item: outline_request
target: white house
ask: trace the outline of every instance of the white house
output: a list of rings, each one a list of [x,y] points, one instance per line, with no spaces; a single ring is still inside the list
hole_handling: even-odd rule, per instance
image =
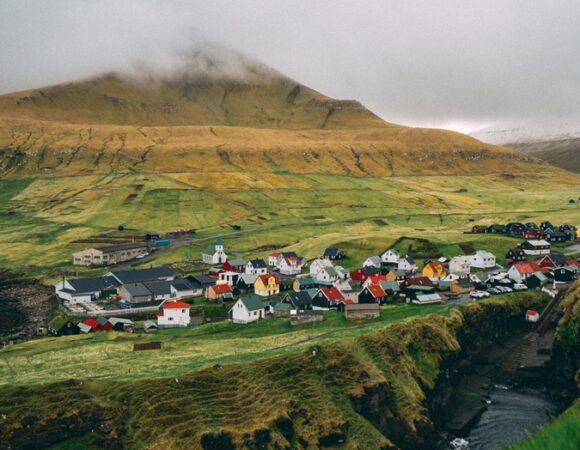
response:
[[[221,239],[217,239],[214,245],[210,245],[206,247],[202,253],[202,259],[205,264],[221,264],[227,261],[227,255],[224,251],[223,241]]]
[[[301,273],[302,271],[303,264],[302,260],[298,257],[286,257],[284,258],[280,258],[277,263],[276,266],[279,270],[281,274],[288,275],[296,275]]]
[[[347,269],[341,266],[335,266],[334,268],[337,273],[339,279],[342,280],[349,280],[350,278],[350,271]]]
[[[551,244],[545,240],[529,240],[520,245],[526,255],[543,255],[551,253]]]
[[[397,269],[400,270],[404,271],[406,273],[412,273],[417,272],[418,268],[413,258],[407,255],[403,258],[400,258],[398,264]]]
[[[521,283],[529,277],[535,273],[541,271],[541,267],[537,263],[533,262],[521,262],[515,264],[509,269],[507,273],[510,279],[511,279],[517,283]]]
[[[170,301],[162,304],[163,312],[157,315],[157,322],[158,328],[187,327],[190,323],[190,305],[186,303],[178,301]]]
[[[333,266],[329,266],[324,268],[317,273],[314,278],[318,282],[330,284],[335,282],[339,279],[336,271]]]
[[[226,272],[221,272],[218,277],[218,281],[217,284],[227,284],[232,287],[236,285],[240,277],[240,274],[236,272],[232,271],[224,271]]]
[[[450,260],[449,265],[449,272],[456,274],[466,274],[470,273],[471,267],[471,256],[455,256]]]
[[[483,269],[490,269],[496,267],[496,257],[491,253],[487,251],[479,250],[474,255],[470,255],[470,262],[472,268]]]
[[[247,274],[258,275],[262,275],[267,273],[268,269],[266,263],[261,259],[254,259],[249,261],[248,261],[246,265],[245,272]]]
[[[245,324],[260,320],[265,318],[265,308],[263,303],[258,297],[245,297],[237,300],[229,312],[230,320],[234,323]]]
[[[329,260],[327,259],[317,258],[310,263],[309,272],[311,276],[315,277],[320,271],[326,267],[332,267],[333,263]]]
[[[369,256],[363,263],[363,267],[372,267],[379,268],[380,270],[382,262],[381,257],[374,255],[376,256]]]
[[[388,264],[398,264],[398,263],[400,259],[400,254],[394,249],[389,249],[381,255],[381,259],[383,263]]]
[[[61,281],[55,285],[55,291],[58,297],[73,303],[89,302],[97,299],[106,293],[116,294],[120,283],[114,277],[108,276],[102,277],[73,279]]]

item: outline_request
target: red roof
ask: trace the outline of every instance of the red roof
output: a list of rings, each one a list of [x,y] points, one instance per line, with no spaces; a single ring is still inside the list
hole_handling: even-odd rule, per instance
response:
[[[280,256],[281,253],[279,252],[274,252],[269,255],[271,257],[276,257]]]
[[[296,265],[300,265],[301,264],[301,260],[299,257],[293,256],[288,256],[290,257],[286,257],[285,260],[288,265],[292,265],[292,264]]]
[[[514,264],[513,267],[521,274],[531,274],[540,271],[542,271],[542,269],[537,263],[532,261],[533,262],[522,262]]]
[[[575,267],[580,267],[580,262],[578,260],[574,259],[567,259],[565,262],[566,265],[577,266]]]
[[[387,295],[380,285],[370,285],[366,288],[370,291],[374,298],[379,298],[384,297]]]
[[[530,315],[534,316],[539,314],[538,313],[536,310],[527,310],[527,311],[526,315]]]
[[[189,309],[190,305],[186,303],[178,301],[171,301],[173,302],[168,302],[163,305],[163,309]]]
[[[322,288],[321,291],[323,294],[329,301],[336,302],[344,301],[345,299],[339,289],[333,286],[334,287]]]
[[[274,277],[275,278],[275,282],[277,285],[278,281],[279,283],[277,275],[272,273],[270,274],[263,274],[258,276],[261,280],[264,285],[268,285],[269,283],[269,279],[270,277]]]
[[[387,279],[386,275],[382,275],[376,274],[374,275],[372,275],[368,278],[371,280],[371,284],[377,285],[380,281],[387,281]]]
[[[355,304],[356,302],[354,300],[350,299],[346,299],[341,302],[344,304]]]
[[[90,318],[87,319],[82,322],[94,329],[98,328],[99,327],[99,323],[94,319]]]
[[[412,278],[408,278],[403,282],[408,286],[412,285],[416,285],[434,287],[434,285],[432,281],[427,277],[416,277]]]
[[[215,293],[219,295],[221,294],[232,293],[232,289],[230,285],[223,283],[225,284],[217,284],[210,287],[213,291]]]

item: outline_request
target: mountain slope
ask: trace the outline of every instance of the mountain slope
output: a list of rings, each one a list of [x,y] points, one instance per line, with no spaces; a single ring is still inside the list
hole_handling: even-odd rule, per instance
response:
[[[81,81],[0,96],[0,176],[18,178],[43,175],[108,173],[112,170],[135,170],[149,172],[197,172],[309,173],[360,176],[385,176],[433,174],[452,175],[513,172],[537,172],[538,160],[509,149],[485,144],[465,135],[441,130],[415,129],[387,123],[355,101],[333,100],[264,66],[245,66],[244,75],[228,76],[179,74],[168,77],[133,78],[112,74]],[[550,172],[551,168],[545,166],[541,170]]]
[[[526,153],[543,160],[554,166],[578,173],[580,173],[580,138],[565,138],[548,141],[515,143],[507,144],[508,146]]]

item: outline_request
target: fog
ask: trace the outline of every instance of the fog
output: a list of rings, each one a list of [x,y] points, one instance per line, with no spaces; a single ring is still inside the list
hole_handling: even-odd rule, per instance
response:
[[[576,56],[580,54],[580,2],[560,0],[541,1],[489,0],[320,1],[230,1],[85,0],[15,1],[1,0],[0,5],[0,93],[38,87],[112,71],[145,75],[151,73],[170,75],[176,69],[216,76],[223,72],[245,77],[247,60],[238,56],[239,52],[332,97],[358,100],[388,121],[418,126],[445,127],[467,132],[495,124],[516,123],[574,123],[580,119],[580,66]],[[202,55],[207,53],[220,56],[217,66]]]

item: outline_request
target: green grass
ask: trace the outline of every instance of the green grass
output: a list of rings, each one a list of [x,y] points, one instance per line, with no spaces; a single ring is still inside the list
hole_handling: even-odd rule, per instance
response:
[[[533,179],[506,182],[501,176],[477,177],[430,177],[362,178],[323,175],[269,174],[267,185],[259,186],[260,175],[249,175],[241,185],[233,178],[225,186],[215,185],[198,188],[180,174],[155,174],[119,172],[101,176],[93,175],[17,181],[0,181],[1,203],[0,222],[3,232],[0,236],[0,266],[32,273],[50,281],[58,280],[60,268],[71,269],[71,253],[91,244],[76,244],[72,241],[116,230],[120,223],[139,236],[147,231],[168,232],[182,227],[198,229],[190,246],[159,252],[155,264],[178,264],[198,270],[200,266],[189,262],[200,258],[201,248],[217,237],[223,237],[229,253],[263,257],[274,249],[294,250],[309,258],[317,257],[325,246],[339,245],[348,252],[347,267],[354,268],[370,254],[377,254],[395,244],[405,253],[410,249],[419,258],[438,255],[451,256],[462,253],[458,244],[468,244],[478,249],[488,249],[500,258],[520,240],[500,236],[463,234],[475,223],[490,224],[495,222],[548,220],[576,224],[580,223],[580,208],[566,204],[568,197],[575,194],[579,187],[574,180],[565,185],[554,183],[552,177],[539,175]],[[134,192],[138,196],[127,204],[126,197]],[[467,192],[458,192],[458,186],[468,186]],[[240,232],[230,228],[234,224],[242,226]],[[539,194],[532,197],[528,193],[532,189]],[[100,272],[81,269],[84,274]]]
[[[577,401],[563,413],[552,423],[546,426],[525,441],[514,446],[510,446],[508,450],[576,450],[580,444],[580,401]]]

